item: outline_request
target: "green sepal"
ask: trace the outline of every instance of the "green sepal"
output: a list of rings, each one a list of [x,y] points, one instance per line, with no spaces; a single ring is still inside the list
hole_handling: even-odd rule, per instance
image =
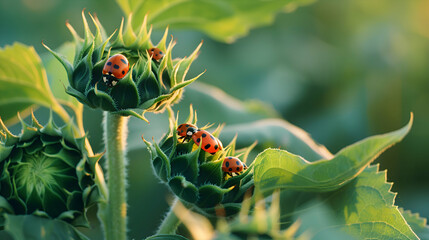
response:
[[[176,177],[172,177],[169,181],[168,184],[170,188],[176,196],[178,196],[180,199],[190,203],[196,203],[198,199],[198,190],[195,185],[185,179],[185,177],[181,176],[174,176]]]
[[[138,118],[148,123],[150,122],[145,118],[143,114],[145,113],[139,114],[134,110],[127,109],[129,110],[123,110],[112,112],[114,114],[118,114],[122,116],[133,116]]]
[[[87,84],[89,81],[91,75],[91,71],[88,65],[87,64],[86,57],[84,57],[81,61],[77,63],[73,72],[72,79],[70,80],[69,78],[70,86],[74,88],[78,91],[83,93],[86,89]]]
[[[51,136],[57,137],[61,136],[61,132],[57,126],[55,124],[53,120],[53,114],[51,110],[50,112],[50,116],[47,124],[41,129],[40,128],[40,132]]]
[[[206,184],[208,183],[220,186],[222,182],[224,173],[222,171],[222,166],[223,160],[219,159],[221,160],[202,163],[199,170],[198,181],[197,181],[199,185]]]
[[[157,156],[153,161],[153,166],[155,171],[160,178],[165,182],[167,182],[171,175],[171,169],[170,162],[168,158],[164,153],[159,147],[158,144],[154,143],[154,145]]]
[[[74,70],[73,66],[72,65],[64,56],[60,54],[55,52],[46,45],[43,42],[42,44],[57,60],[63,65],[65,69],[69,80],[72,79],[73,74]]]
[[[137,90],[136,84],[134,82],[131,77],[133,75],[129,73],[131,73],[133,68],[131,66],[131,69],[127,75],[122,79],[118,82],[116,86],[111,89],[110,95],[115,103],[122,108],[127,109],[132,108],[136,108],[140,100],[139,94]]]
[[[190,67],[190,66],[197,56],[198,53],[201,47],[203,42],[201,42],[189,57],[184,59],[180,63],[180,64],[177,68],[175,75],[176,82],[175,80],[175,82],[176,84],[181,83],[185,81],[185,77]]]
[[[27,141],[33,138],[37,133],[38,129],[34,127],[29,125],[24,121],[22,119],[19,113],[17,115],[19,120],[21,124],[22,133],[20,134],[19,139],[20,142]]]
[[[197,209],[196,210],[202,214],[209,217],[213,216],[217,216],[218,213],[221,212],[226,216],[231,216],[235,215],[240,212],[242,205],[241,201],[240,203],[226,203],[218,204],[218,205],[214,207]]]
[[[172,158],[170,163],[171,167],[171,174],[173,175],[177,175],[179,174],[183,176],[189,181],[193,183],[195,183],[197,179],[199,169],[198,166],[198,157],[200,152],[200,148],[198,148],[198,149],[190,153],[181,155],[176,157]]]
[[[101,152],[103,153],[99,153],[92,155],[94,156],[89,156],[88,159],[87,163],[90,165],[91,169],[92,172],[96,172],[96,168],[95,170],[97,164],[104,154],[106,152]]]
[[[69,86],[69,87],[66,88],[66,93],[70,95],[75,97],[80,103],[85,104],[92,108],[96,108],[98,106],[93,105],[89,100],[90,99],[87,99],[85,95],[73,88]]]
[[[19,137],[11,133],[8,129],[0,117],[0,125],[2,129],[0,129],[0,132],[2,132],[3,142],[5,146],[11,146],[17,143],[19,139]]]
[[[202,208],[213,207],[220,203],[223,199],[224,194],[229,192],[231,190],[229,189],[224,189],[220,187],[215,185],[208,184],[202,186],[198,188],[199,195],[198,199],[197,206]]]
[[[246,193],[249,192],[249,196],[253,194],[254,185],[253,178],[249,177],[252,175],[248,175],[249,178],[249,181],[248,181],[244,183],[242,182],[240,186],[235,186],[231,191],[226,194],[225,194],[224,198],[223,203],[234,202],[240,202],[243,200]]]
[[[0,165],[1,163],[1,162],[5,160],[10,154],[14,147],[12,146],[7,146],[0,144]]]
[[[230,178],[226,181],[225,182],[222,186],[224,188],[228,188],[233,186],[239,184],[241,180],[247,176],[251,171],[251,169],[253,166],[252,164],[248,169],[241,174],[237,176],[234,176]]]
[[[90,102],[95,106],[99,107],[107,111],[111,111],[113,112],[117,110],[117,109],[113,100],[110,95],[105,92],[97,90],[97,84],[95,87],[90,89],[87,93],[87,97]]]

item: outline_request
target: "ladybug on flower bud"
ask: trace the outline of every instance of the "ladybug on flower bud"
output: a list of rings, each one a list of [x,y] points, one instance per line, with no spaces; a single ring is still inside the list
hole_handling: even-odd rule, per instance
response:
[[[163,58],[164,54],[159,48],[150,48],[148,51],[149,54],[152,58],[153,59],[157,61],[158,61]]]
[[[108,59],[104,66],[102,71],[104,84],[105,83],[108,87],[112,87],[116,85],[119,81],[121,79],[125,77],[129,70],[129,64],[128,60],[124,55],[120,54],[116,54]]]
[[[183,136],[184,140],[192,138],[194,142],[197,146],[201,146],[199,145],[202,144],[201,149],[213,155],[214,154],[219,151],[223,149],[223,146],[220,140],[213,136],[212,134],[205,130],[200,130],[195,127],[188,126],[186,132],[186,136]],[[178,134],[181,136],[182,133],[178,131]],[[178,129],[179,130],[181,124]]]
[[[225,157],[225,158],[222,165],[222,171],[226,173],[232,177],[233,174],[240,175],[243,171],[247,169],[247,167],[245,163],[244,163],[239,159],[235,157],[227,156],[229,157]]]
[[[179,139],[183,139],[183,141],[191,139],[192,135],[188,136],[187,134],[188,130],[188,128],[193,127],[191,128],[197,129],[197,126],[187,123],[183,123],[185,124],[180,124],[177,129],[177,134],[180,136]]]

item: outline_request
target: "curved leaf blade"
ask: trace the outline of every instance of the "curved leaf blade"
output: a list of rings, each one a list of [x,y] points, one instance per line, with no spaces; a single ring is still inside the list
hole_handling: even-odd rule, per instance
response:
[[[367,167],[355,180],[340,190],[328,195],[327,199],[335,215],[343,224],[334,227],[345,231],[350,234],[358,237],[358,239],[419,239],[407,223],[396,206],[394,206],[394,201],[396,194],[390,191],[392,184],[386,182],[386,171],[378,172],[378,165]]]
[[[88,238],[81,233],[71,225],[63,221],[55,219],[49,219],[36,216],[32,215],[6,215],[5,230],[15,238],[13,239],[25,239],[44,240],[65,239],[88,240]]]
[[[14,43],[13,45],[0,48],[0,85],[4,87],[0,87],[0,110],[1,118],[8,124],[13,123],[16,119],[16,111],[22,112],[35,104],[50,107],[54,104],[56,100],[51,92],[47,79],[46,73],[40,58],[33,47],[29,47],[20,43]]]
[[[116,0],[123,12],[127,15],[133,12],[133,26],[136,26],[142,22],[146,14],[148,14],[148,22],[156,28],[164,28],[168,26],[172,28],[181,28],[194,29],[203,32],[215,40],[226,42],[232,42],[238,38],[247,35],[250,29],[272,23],[276,14],[282,11],[290,11],[301,5],[308,4],[315,0],[273,0],[269,1],[263,0],[220,0],[216,1],[190,0],[168,0],[164,1],[152,0]]]
[[[291,189],[304,191],[325,192],[335,190],[343,186],[362,172],[366,166],[385,150],[394,144],[402,140],[409,131],[412,124],[412,114],[409,123],[401,129],[385,134],[370,137],[342,149],[331,159],[324,159],[314,162],[310,162],[301,157],[279,149],[268,149],[258,155],[255,161],[254,166],[255,176],[254,174],[255,185],[257,189],[266,194],[277,189]]]
[[[403,208],[399,208],[399,210],[406,221],[420,239],[427,240],[429,239],[429,227],[427,224],[427,219],[422,217],[417,213],[412,213],[411,211],[402,209]]]

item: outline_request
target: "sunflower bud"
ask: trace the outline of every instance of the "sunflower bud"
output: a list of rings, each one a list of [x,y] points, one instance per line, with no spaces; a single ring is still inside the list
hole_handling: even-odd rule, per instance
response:
[[[115,39],[112,39],[115,33],[107,37],[104,29],[97,18],[90,15],[96,30],[94,35],[91,31],[83,11],[82,15],[85,31],[85,35],[83,39],[78,35],[71,25],[66,23],[76,42],[76,52],[73,65],[66,59],[45,46],[63,65],[67,72],[69,83],[66,92],[75,97],[82,103],[92,108],[97,108],[126,116],[133,115],[145,120],[143,116],[136,113],[138,109],[155,112],[162,111],[166,106],[171,105],[180,99],[184,87],[196,80],[201,75],[186,81],[185,76],[191,64],[196,57],[201,45],[201,43],[190,56],[185,58],[172,60],[172,49],[176,43],[172,40],[167,44],[168,28],[158,44],[154,45],[151,41],[151,29],[147,28],[147,17],[143,22],[139,31],[135,33],[131,25],[131,15],[129,15],[124,28],[124,20],[121,24]],[[128,61],[130,67],[120,73],[121,78],[115,79],[114,84],[104,84],[103,70],[110,57],[121,53]],[[154,57],[153,48],[162,52],[160,57]]]
[[[101,199],[98,188],[94,181],[96,164],[102,155],[88,156],[84,146],[85,142],[85,137],[75,139],[71,123],[58,127],[53,123],[52,114],[46,126],[40,125],[36,118],[32,114],[32,124],[28,124],[21,119],[22,131],[18,136],[12,134],[6,127],[0,119],[0,124],[3,129],[1,136],[0,147],[0,198],[6,200],[11,213],[18,215],[32,214],[45,217],[61,219],[77,226],[88,226],[86,215],[86,209]]]
[[[253,178],[252,165],[240,174],[235,176],[230,176],[222,171],[222,166],[225,156],[236,156],[242,158],[244,163],[254,145],[246,149],[235,151],[235,139],[227,146],[213,155],[200,149],[202,144],[198,147],[192,139],[186,142],[179,141],[176,131],[178,125],[170,110],[170,125],[169,132],[161,139],[159,143],[153,142],[153,144],[143,139],[151,153],[152,163],[153,170],[159,179],[167,185],[170,189],[181,201],[192,205],[195,210],[209,216],[220,215],[229,216],[238,213],[241,208],[241,203],[246,192],[253,190]],[[193,112],[191,107],[191,114],[186,122],[196,125],[196,116],[193,120]],[[220,127],[212,134],[216,137],[220,131]]]

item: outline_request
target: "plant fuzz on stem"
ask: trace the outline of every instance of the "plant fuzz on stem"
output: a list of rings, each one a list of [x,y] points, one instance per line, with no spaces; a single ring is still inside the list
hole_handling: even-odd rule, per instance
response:
[[[126,240],[127,220],[126,185],[126,169],[127,161],[125,156],[126,154],[126,140],[128,131],[127,124],[129,118],[107,112],[104,112],[104,139],[106,148],[108,189],[109,193],[107,204],[102,204],[101,209],[100,216],[104,225],[105,240]]]

